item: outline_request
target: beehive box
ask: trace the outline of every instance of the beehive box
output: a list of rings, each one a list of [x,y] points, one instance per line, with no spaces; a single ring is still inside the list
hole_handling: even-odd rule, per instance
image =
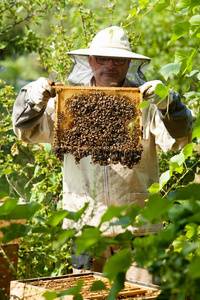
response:
[[[68,289],[74,286],[77,286],[77,281],[84,281],[81,290],[81,294],[84,300],[104,300],[108,295],[110,286],[107,279],[103,278],[100,273],[86,272],[88,273],[66,275],[64,276],[50,277],[34,279],[29,279],[21,281],[12,281],[10,290],[10,300],[16,300],[14,299],[23,300],[44,300],[43,294],[48,291],[55,291],[60,292]],[[125,283],[125,287],[119,294],[117,299],[124,299],[131,300],[146,299],[150,300],[156,299],[160,292],[155,285],[148,285],[144,283],[139,283],[130,281]],[[107,289],[96,291],[90,291],[91,287],[94,282],[99,280],[103,282]],[[74,296],[70,295],[61,296],[63,300],[72,300]]]
[[[141,111],[138,107],[142,100],[142,96],[138,88],[109,88],[87,87],[56,86],[57,93],[56,100],[56,112],[54,136],[54,141],[53,145],[56,156],[62,158],[64,154],[69,153],[74,156],[76,163],[79,163],[81,158],[91,155],[92,162],[102,165],[115,164],[120,163],[131,168],[140,161],[142,152],[141,139]]]

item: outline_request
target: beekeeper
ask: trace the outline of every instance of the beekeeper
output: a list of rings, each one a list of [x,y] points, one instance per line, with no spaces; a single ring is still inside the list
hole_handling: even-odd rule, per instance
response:
[[[105,87],[115,86],[120,87],[139,87],[149,105],[143,109],[142,115],[143,137],[142,141],[143,151],[141,161],[131,169],[120,164],[104,166],[97,164],[92,164],[90,156],[81,159],[80,163],[76,164],[74,158],[71,154],[64,155],[63,183],[63,209],[74,211],[80,210],[86,202],[90,202],[87,210],[77,224],[65,219],[64,224],[66,228],[72,227],[80,228],[85,224],[95,226],[99,224],[101,217],[110,205],[117,206],[131,204],[136,204],[143,207],[148,196],[148,188],[155,182],[159,181],[159,174],[156,147],[160,147],[163,151],[180,150],[189,142],[193,125],[193,117],[191,112],[181,100],[178,93],[171,91],[168,97],[162,101],[159,96],[154,93],[157,84],[162,82],[157,80],[145,81],[143,74],[150,61],[148,57],[132,52],[125,32],[121,27],[113,26],[100,31],[93,39],[89,48],[72,51],[68,53],[75,64],[68,78],[67,85],[79,85]],[[12,118],[15,132],[20,139],[27,143],[51,143],[53,139],[53,132],[55,115],[54,110],[54,103],[55,91],[49,81],[45,78],[40,78],[22,88],[14,105]],[[137,236],[142,236],[158,232],[162,228],[161,224],[150,224],[139,227],[131,227],[132,232]],[[75,260],[74,267],[80,269],[84,267],[80,255],[79,260]],[[116,227],[105,234],[116,235],[121,228]],[[132,275],[128,278],[138,280],[137,276]]]

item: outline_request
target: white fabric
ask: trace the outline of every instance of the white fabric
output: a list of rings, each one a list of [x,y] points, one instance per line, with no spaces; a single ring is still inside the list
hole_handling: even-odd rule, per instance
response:
[[[106,166],[108,181],[108,193],[106,193],[105,186],[105,168],[97,164],[91,164],[91,156],[81,159],[80,164],[76,164],[73,155],[64,155],[63,187],[63,208],[72,211],[76,211],[82,208],[86,202],[89,202],[89,206],[85,214],[78,223],[74,223],[70,220],[65,220],[64,227],[67,228],[76,226],[78,230],[85,224],[98,226],[102,216],[109,205],[119,206],[123,205],[136,204],[143,208],[145,201],[148,197],[148,189],[154,182],[158,182],[159,177],[157,156],[156,151],[156,146],[160,147],[163,151],[176,150],[182,149],[188,142],[187,136],[175,139],[171,137],[160,117],[157,107],[153,104],[149,104],[148,107],[144,108],[142,114],[143,136],[142,142],[143,148],[142,159],[132,170],[119,164]],[[30,129],[14,128],[15,132],[21,140],[27,143],[51,143],[53,140],[53,132],[55,116],[54,107],[54,100],[52,97],[48,102],[46,109],[38,122]],[[136,235],[144,235],[152,233],[156,233],[162,228],[162,224],[145,224],[140,228],[132,225],[129,229]],[[112,235],[121,231],[121,227],[117,226],[107,231],[108,224],[103,224],[101,229],[104,230],[106,235]],[[23,90],[26,96],[32,93],[33,83],[29,83]],[[19,104],[18,110],[25,111]],[[131,83],[126,80],[125,86]]]
[[[82,55],[87,56],[91,55],[98,56],[103,56],[120,57],[134,59],[138,60],[138,59],[150,61],[150,58],[133,52],[131,52],[129,42],[124,30],[120,27],[116,26],[112,26],[105,29],[99,32],[93,39],[91,43],[90,48],[86,49],[80,49],[68,52],[69,55]]]
[[[28,91],[29,95],[28,97],[31,103],[36,104],[43,105],[41,104],[45,105],[52,95],[52,88],[50,84],[48,82],[46,78],[42,77],[30,83],[29,86],[31,86],[31,90],[29,87]]]

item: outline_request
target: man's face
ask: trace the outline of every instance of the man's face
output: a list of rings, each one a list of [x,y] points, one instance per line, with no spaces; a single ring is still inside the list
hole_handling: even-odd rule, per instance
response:
[[[90,66],[92,69],[96,83],[96,86],[103,87],[118,86],[122,86],[127,73],[129,67],[130,61],[129,59],[120,59],[108,57],[98,57],[90,56],[88,59]]]

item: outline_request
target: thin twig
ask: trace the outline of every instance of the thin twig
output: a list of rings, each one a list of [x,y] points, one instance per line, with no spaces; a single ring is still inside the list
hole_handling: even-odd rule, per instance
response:
[[[7,181],[11,187],[15,192],[21,199],[26,200],[19,192],[11,182],[7,174],[5,176]]]
[[[47,11],[48,5],[45,6],[45,7],[37,11],[36,12],[29,15],[28,15],[22,19],[16,22],[15,22],[9,26],[7,27],[5,28],[7,29],[2,30],[1,33],[2,34],[6,32],[7,32],[12,29],[16,26],[28,20],[29,20],[34,17],[38,14],[45,11],[46,9]]]

